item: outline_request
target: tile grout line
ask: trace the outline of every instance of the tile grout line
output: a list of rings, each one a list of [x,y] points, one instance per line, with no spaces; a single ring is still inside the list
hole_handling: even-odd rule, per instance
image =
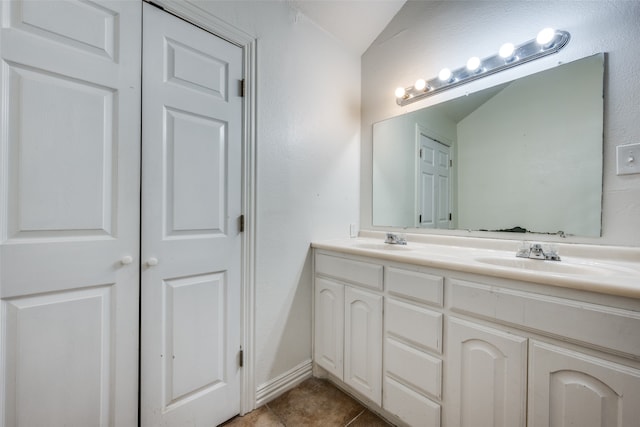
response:
[[[356,419],[360,417],[364,412],[365,414],[366,408],[362,408],[364,409],[358,414],[350,421],[344,426],[347,427],[352,424],[352,423],[356,421]]]

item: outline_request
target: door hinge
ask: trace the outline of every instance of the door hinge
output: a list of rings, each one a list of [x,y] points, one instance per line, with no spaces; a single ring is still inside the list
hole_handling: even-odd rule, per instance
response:
[[[245,97],[246,87],[246,80],[244,79],[243,78],[240,82],[240,95],[241,97]]]
[[[238,222],[239,232],[244,232],[245,230],[245,217],[243,213],[238,219]]]
[[[244,353],[242,348],[240,348],[239,355],[239,367],[241,367],[242,369],[244,362]]]

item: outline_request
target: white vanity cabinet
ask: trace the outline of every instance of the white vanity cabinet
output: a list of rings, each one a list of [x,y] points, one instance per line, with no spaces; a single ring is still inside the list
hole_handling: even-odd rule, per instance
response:
[[[448,318],[446,385],[446,426],[451,427],[504,426],[550,427],[557,426],[605,427],[637,427],[640,422],[640,370],[611,360],[621,354],[631,364],[640,359],[640,313],[636,311],[493,285],[487,283],[450,279],[447,288],[448,303],[451,314]],[[461,320],[458,315],[467,315],[480,319],[476,323],[473,319]],[[496,323],[486,327],[486,320]],[[514,327],[523,330],[514,333]]]
[[[531,340],[529,344],[529,427],[568,426],[595,427],[622,426],[635,427],[640,425],[640,371],[629,367],[561,347]]]
[[[362,395],[376,404],[381,406],[382,394],[381,374],[382,364],[382,276],[383,266],[374,264],[325,254],[316,254],[315,260],[314,347],[314,360],[320,366]]]
[[[483,426],[526,427],[527,379],[527,338],[450,317],[448,326],[447,391],[447,425],[452,426],[478,427]]]
[[[377,294],[350,286],[345,286],[345,301],[344,308],[345,312],[344,329],[344,382],[367,398],[380,405],[382,388],[380,374],[382,359],[382,296]]]
[[[369,257],[315,249],[315,363],[333,375],[377,411],[399,425],[427,427],[556,427],[573,425],[583,427],[640,427],[640,300],[458,271],[452,269],[432,268],[400,261],[400,257]]]
[[[441,426],[442,372],[443,315],[441,311],[443,303],[443,277],[424,273],[416,269],[407,269],[390,266],[385,266],[384,279],[385,291],[384,332],[383,393],[383,408],[410,425],[432,427]]]
[[[448,351],[446,376],[447,386],[447,394],[446,401],[448,414],[447,426],[482,427],[526,427],[527,359],[527,339],[523,337],[451,317],[448,323]]]
[[[314,329],[315,335],[314,358],[315,362],[334,375],[342,380],[343,374],[344,324],[344,285],[316,276],[315,283],[315,310]]]

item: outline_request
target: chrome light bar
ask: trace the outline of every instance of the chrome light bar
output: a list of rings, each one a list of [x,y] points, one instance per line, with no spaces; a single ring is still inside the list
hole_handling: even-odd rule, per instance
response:
[[[466,66],[458,68],[452,71],[446,68],[442,69],[437,77],[429,80],[418,79],[414,85],[409,87],[395,89],[396,101],[398,105],[403,106],[421,99],[501,71],[558,52],[570,41],[570,34],[566,31],[544,28],[536,38],[515,46],[509,43],[503,44],[498,53],[480,60],[477,56],[470,58]]]

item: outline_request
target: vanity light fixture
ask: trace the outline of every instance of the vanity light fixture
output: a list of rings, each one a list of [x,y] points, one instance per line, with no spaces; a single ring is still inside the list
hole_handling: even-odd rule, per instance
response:
[[[470,58],[467,62],[466,66],[452,70],[444,68],[439,72],[438,77],[428,80],[418,79],[414,85],[406,88],[398,87],[395,92],[397,105],[403,106],[410,103],[460,85],[498,72],[557,52],[563,48],[570,40],[570,34],[566,31],[545,28],[539,32],[536,38],[515,46],[510,43],[506,43],[501,46],[497,54],[481,59],[476,56]]]

